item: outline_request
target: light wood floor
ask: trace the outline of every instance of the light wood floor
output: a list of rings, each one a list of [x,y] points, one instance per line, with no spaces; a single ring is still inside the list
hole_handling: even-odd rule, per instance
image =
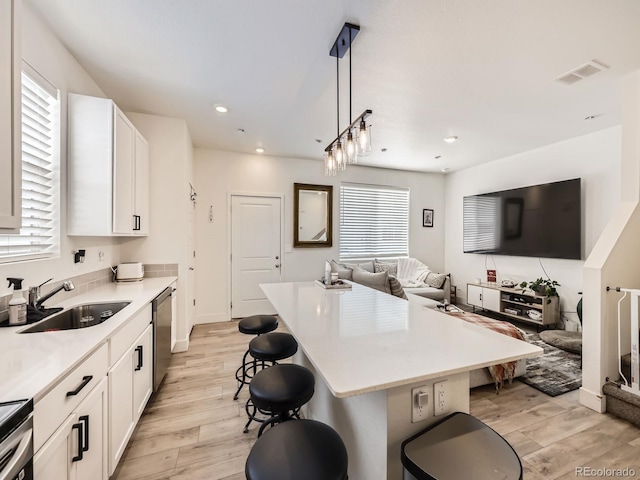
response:
[[[200,480],[244,480],[244,463],[257,434],[257,427],[253,427],[248,434],[243,434],[242,429],[246,419],[243,406],[248,394],[245,387],[238,402],[231,399],[236,388],[234,374],[250,338],[238,332],[236,321],[220,324],[199,325],[194,328],[188,352],[174,354],[169,372],[160,389],[147,407],[112,480]],[[575,467],[608,468],[633,468],[640,478],[640,429],[606,414],[598,414],[579,404],[577,391],[553,398],[517,381],[497,396],[491,386],[471,390],[471,413],[489,425],[508,440],[520,456],[525,472],[524,478],[533,480],[576,478]]]

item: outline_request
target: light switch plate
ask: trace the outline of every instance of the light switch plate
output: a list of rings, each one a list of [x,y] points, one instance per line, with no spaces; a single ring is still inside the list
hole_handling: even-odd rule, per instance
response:
[[[430,389],[428,384],[423,386],[414,388],[411,391],[412,413],[412,423],[414,423],[427,419],[428,416]]]

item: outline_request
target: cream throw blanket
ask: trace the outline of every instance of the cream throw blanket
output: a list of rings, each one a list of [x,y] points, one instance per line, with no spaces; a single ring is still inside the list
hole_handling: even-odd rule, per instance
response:
[[[414,258],[398,258],[398,270],[397,277],[403,287],[423,287],[427,285],[423,282],[430,272],[429,267],[418,260]]]

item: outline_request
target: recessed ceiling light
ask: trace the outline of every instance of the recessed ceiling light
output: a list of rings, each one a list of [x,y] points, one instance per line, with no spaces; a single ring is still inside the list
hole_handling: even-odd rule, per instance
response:
[[[226,113],[228,112],[228,108],[227,107],[223,105],[218,104],[214,106],[215,110],[219,113]]]
[[[441,158],[441,155],[436,156],[434,157],[436,160]]]
[[[441,167],[441,172],[445,172],[449,171],[449,168],[447,167],[443,167],[442,169]]]
[[[381,152],[383,152],[383,153],[387,151],[387,148],[381,148]]]
[[[322,143],[322,140],[320,139],[315,139],[315,142],[320,143]]]
[[[241,134],[245,133],[245,129],[241,128],[239,128],[238,127],[237,132]]]
[[[260,154],[264,153],[265,149],[262,147],[258,147],[255,149],[256,153]]]
[[[456,136],[448,136],[443,139],[443,140],[448,143],[452,143],[456,141],[459,138]]]
[[[589,121],[587,120],[592,120],[600,116],[600,114],[595,114],[597,115],[590,115],[584,118],[584,120]]]

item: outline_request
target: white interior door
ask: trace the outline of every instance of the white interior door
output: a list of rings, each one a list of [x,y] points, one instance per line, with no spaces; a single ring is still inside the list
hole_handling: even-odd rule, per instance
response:
[[[231,200],[231,300],[232,304],[231,318],[239,318],[257,314],[274,314],[275,310],[259,287],[261,283],[281,282],[281,197],[232,195]]]

